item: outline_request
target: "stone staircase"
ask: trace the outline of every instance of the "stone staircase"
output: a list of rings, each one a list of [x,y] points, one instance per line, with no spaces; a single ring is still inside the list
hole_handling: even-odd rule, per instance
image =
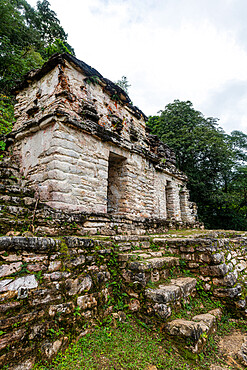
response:
[[[246,271],[244,267],[246,263],[247,240],[245,235],[218,235],[206,232],[205,235],[183,236],[125,236],[127,235],[87,237],[65,236],[61,238],[50,238],[11,236],[0,236],[0,319],[4,334],[0,336],[0,363],[8,363],[12,357],[17,362],[24,351],[28,357],[33,350],[28,344],[31,339],[38,348],[41,337],[44,344],[51,339],[46,333],[51,329],[72,328],[79,336],[82,325],[88,324],[95,319],[117,314],[126,306],[141,320],[152,326],[158,327],[177,342],[179,347],[195,353],[201,351],[209,335],[215,331],[221,315],[217,304],[211,306],[203,303],[204,307],[198,308],[201,304],[200,293],[206,294],[205,301],[210,300],[235,310],[240,316],[246,317]],[[122,309],[117,305],[116,292],[121,298]],[[5,349],[11,344],[11,352]],[[6,320],[5,313],[10,312]],[[114,286],[118,287],[114,294]],[[62,338],[59,345],[63,346]]]
[[[169,321],[169,318],[176,315],[184,304],[188,303],[191,298],[195,297],[197,281],[195,277],[190,276],[186,276],[181,272],[180,263],[180,257],[168,256],[165,248],[160,247],[159,251],[153,251],[150,248],[150,242],[146,242],[139,244],[145,248],[125,253],[120,253],[118,256],[122,273],[122,277],[126,283],[132,286],[133,291],[142,291],[143,295],[143,305],[142,312],[149,317],[156,317],[160,323],[165,323],[166,332],[172,336],[190,342],[190,348],[193,352],[197,352],[201,350],[205,344],[207,335],[215,330],[217,319],[220,315],[218,311],[214,316],[213,312],[207,314],[194,316],[192,320],[177,319]],[[125,249],[122,245],[121,249]]]
[[[168,318],[171,314],[172,307],[174,308],[181,306],[181,300],[185,300],[191,295],[195,294],[196,280],[194,277],[186,277],[180,276],[176,278],[172,277],[176,275],[181,275],[179,265],[180,261],[178,257],[169,256],[165,256],[163,251],[154,251],[148,250],[144,252],[141,250],[136,250],[131,253],[120,254],[119,257],[120,264],[122,271],[121,275],[125,282],[131,284],[133,289],[142,290],[145,298],[147,310],[149,313],[153,311],[161,318]]]
[[[145,287],[148,281],[156,282],[162,279],[166,279],[169,275],[171,270],[173,271],[178,269],[179,263],[179,258],[175,257],[163,256],[162,252],[148,252],[144,253],[138,250],[131,254],[123,254],[119,255],[119,260],[124,263],[122,267],[124,267],[123,272],[123,276],[126,281],[133,282],[138,282]]]
[[[191,312],[191,319],[176,318],[182,307],[189,303],[191,299],[195,299],[197,294],[196,286],[207,294],[209,298],[215,301],[220,300],[223,304],[227,304],[244,313],[244,297],[247,277],[244,273],[237,274],[242,271],[245,264],[244,253],[245,255],[247,241],[245,237],[215,238],[216,235],[209,236],[204,237],[190,238],[139,237],[138,241],[126,242],[122,239],[118,244],[119,250],[125,252],[118,255],[123,280],[131,286],[133,297],[136,292],[143,297],[141,312],[144,316],[156,318],[167,334],[179,341],[184,343],[185,347],[196,353],[202,350],[207,340],[208,336],[214,332],[221,317],[221,309],[215,309],[195,315]],[[233,255],[235,263],[230,262]]]

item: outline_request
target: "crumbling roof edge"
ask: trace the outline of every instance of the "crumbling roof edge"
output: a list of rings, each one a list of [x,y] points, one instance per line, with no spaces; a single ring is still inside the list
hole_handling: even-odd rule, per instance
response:
[[[138,118],[143,117],[146,122],[148,118],[138,107],[132,105],[131,101],[127,93],[119,86],[108,79],[103,77],[98,71],[69,53],[64,53],[62,54],[56,53],[46,62],[43,65],[40,69],[32,70],[26,74],[21,82],[17,84],[15,88],[11,91],[16,95],[20,91],[29,86],[31,82],[40,80],[44,76],[59,64],[64,64],[65,60],[77,69],[81,70],[88,77],[94,78],[98,78],[100,83],[104,86],[104,90],[112,97],[117,97],[124,105],[128,106],[128,109]]]

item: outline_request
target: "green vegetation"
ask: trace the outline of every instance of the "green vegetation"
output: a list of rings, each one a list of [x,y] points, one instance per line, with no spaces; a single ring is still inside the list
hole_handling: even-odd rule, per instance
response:
[[[72,344],[64,353],[60,353],[51,365],[37,365],[34,369],[39,370],[55,369],[58,370],[72,369],[85,369],[89,370],[98,369],[109,369],[123,370],[132,369],[134,370],[147,369],[149,365],[154,365],[159,369],[200,369],[200,367],[188,365],[186,361],[174,350],[170,342],[165,340],[163,336],[158,332],[152,333],[142,325],[138,325],[131,321],[124,323],[117,322],[117,327],[110,325],[99,327],[92,333],[85,336],[77,342]]]
[[[131,85],[130,85],[126,76],[122,76],[121,80],[119,80],[115,83],[120,87],[128,94],[128,90]]]
[[[14,111],[13,107],[14,99],[11,92],[15,85],[22,80],[23,76],[32,69],[37,69],[53,54],[57,52],[68,52],[74,54],[74,50],[67,42],[67,36],[58,19],[55,12],[50,9],[50,5],[47,0],[37,1],[37,9],[32,8],[26,0],[2,0],[0,3],[0,43],[1,47],[0,62],[0,134],[6,134],[11,131],[14,118]],[[0,139],[0,149],[4,150],[4,143]]]
[[[208,312],[217,308],[223,308],[223,306],[220,301],[216,300],[215,300],[207,294],[199,296],[193,298],[190,296],[183,300],[182,301],[181,307],[178,312],[173,312],[171,318],[170,316],[169,320],[179,319],[192,320],[193,317],[197,315],[204,314],[208,313]]]
[[[159,245],[157,244],[152,243],[154,242],[150,242],[150,249],[153,251],[159,251],[160,249]]]
[[[14,120],[14,109],[13,104],[11,98],[5,95],[0,93],[0,135],[2,134],[3,135],[8,133],[11,132],[12,128],[12,124]],[[5,148],[5,144],[1,139],[0,141],[0,150],[4,150]]]
[[[191,195],[191,199],[197,203],[200,220],[204,222],[206,227],[216,229],[222,228],[224,229],[247,230],[247,135],[240,131],[234,131],[229,135],[225,133],[222,129],[218,127],[217,119],[213,118],[205,118],[201,112],[195,110],[191,102],[175,100],[173,103],[167,105],[163,111],[157,116],[150,117],[148,124],[152,131],[156,135],[173,149],[176,155],[178,168],[186,173],[189,179],[188,185]]]
[[[64,328],[60,328],[57,330],[56,330],[52,328],[50,328],[49,330],[48,328],[47,334],[52,338],[58,337],[64,334]]]
[[[60,352],[51,364],[36,364],[34,370],[67,370],[72,369],[103,370],[129,370],[148,370],[149,366],[154,365],[160,370],[168,369],[175,370],[181,370],[190,369],[194,370],[205,369],[209,369],[212,363],[224,366],[226,364],[223,356],[219,353],[218,344],[223,335],[227,335],[235,330],[245,333],[247,328],[245,320],[234,320],[229,313],[224,313],[216,336],[209,336],[207,345],[204,351],[197,356],[185,351],[184,345],[174,344],[171,340],[164,335],[161,330],[151,327],[139,319],[134,320],[128,316],[126,322],[115,322],[115,320],[110,320],[104,325],[96,327],[94,333],[89,333],[77,341],[74,341],[64,352]],[[215,308],[215,305],[210,305],[206,308]]]
[[[107,306],[109,306],[113,305],[113,309],[116,311],[125,309],[129,305],[126,305],[126,297],[129,297],[128,296],[124,291],[123,285],[123,281],[120,274],[119,269],[118,254],[112,248],[109,260],[107,262],[107,266],[112,278],[111,282],[109,282],[106,286],[110,288],[111,294],[108,298]],[[114,246],[117,247],[117,245]]]
[[[31,69],[40,67],[54,52],[61,52],[65,51],[74,52],[70,45],[67,42],[67,35],[61,26],[55,12],[50,9],[50,5],[47,0],[37,1],[37,9],[32,8],[26,0],[5,0],[0,2],[0,16],[1,20],[0,29],[0,41],[1,45],[0,66],[0,90],[8,94],[16,83],[27,72]]]

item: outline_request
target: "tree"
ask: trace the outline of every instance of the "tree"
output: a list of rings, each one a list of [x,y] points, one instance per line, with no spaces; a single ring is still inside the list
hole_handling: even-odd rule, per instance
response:
[[[3,135],[8,133],[11,132],[12,128],[12,123],[14,120],[14,108],[12,102],[10,98],[3,94],[0,94],[0,133]],[[4,150],[5,149],[5,145],[4,141],[0,139],[0,150]]]
[[[37,10],[33,9],[25,0],[0,0],[0,45],[1,49],[0,54],[0,90],[6,94],[9,94],[11,90],[18,80],[31,69],[39,68],[51,55],[51,51],[60,52],[68,51],[74,53],[73,49],[67,42],[67,35],[61,26],[59,21],[56,16],[55,12],[51,10],[48,0],[39,1],[37,5]]]
[[[157,135],[174,150],[177,158],[177,164],[178,168],[186,173],[189,179],[188,187],[191,193],[191,199],[197,203],[199,216],[206,226],[212,228],[226,228],[226,215],[228,215],[227,224],[228,229],[235,225],[237,216],[242,218],[243,214],[243,209],[236,202],[242,198],[239,184],[243,180],[240,174],[240,167],[246,163],[246,155],[247,135],[235,130],[231,135],[227,135],[222,129],[218,127],[218,120],[214,118],[205,118],[201,112],[195,110],[190,101],[183,102],[176,100],[172,103],[167,105],[163,111],[161,111],[159,116],[150,117],[148,124],[152,131],[152,133]],[[237,226],[243,228],[243,222]],[[236,197],[236,191],[238,191],[238,197]],[[247,219],[245,226],[247,229]]]
[[[121,80],[119,80],[115,83],[120,87],[128,94],[128,88],[131,86],[128,81],[126,76],[122,76]]]
[[[43,55],[44,55],[46,59],[50,58],[53,54],[58,53],[65,53],[63,52],[71,53],[71,48],[65,41],[64,43],[61,39],[57,39],[51,44],[50,44],[45,48],[44,49]]]
[[[13,107],[14,99],[11,95],[11,90],[23,77],[29,70],[39,68],[53,53],[60,52],[68,52],[74,54],[74,50],[67,42],[67,35],[60,24],[55,12],[50,9],[50,3],[46,0],[38,1],[36,10],[30,6],[26,0],[0,0],[0,102],[0,134],[5,134],[11,130],[13,119]],[[0,148],[3,149],[3,142],[0,141]]]

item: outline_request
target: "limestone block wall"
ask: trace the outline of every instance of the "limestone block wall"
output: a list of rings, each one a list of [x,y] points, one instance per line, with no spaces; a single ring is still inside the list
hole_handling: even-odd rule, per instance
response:
[[[140,286],[146,286],[148,281],[164,283],[170,271],[179,268],[182,273],[184,268],[191,270],[196,278],[186,278],[195,286],[197,279],[197,291],[206,293],[213,298],[222,301],[230,309],[234,308],[243,318],[247,316],[246,267],[246,258],[247,238],[243,236],[223,238],[213,236],[190,238],[173,238],[142,236],[129,238],[128,236],[119,235],[106,240],[72,237],[63,237],[59,239],[31,237],[14,237],[6,236],[0,237],[0,366],[21,362],[27,357],[34,361],[38,358],[49,359],[68,342],[68,332],[76,337],[91,328],[96,318],[101,319],[114,312],[113,302],[114,293],[111,282],[116,281],[116,274],[121,277],[121,292],[118,291],[118,297],[123,292],[130,311],[134,312],[147,309],[147,301]],[[153,253],[153,245],[159,248]],[[133,254],[140,257],[133,260]],[[168,252],[171,257],[165,257]],[[143,261],[144,256],[149,259]]]
[[[16,155],[20,158],[23,175],[28,178],[29,185],[34,187],[41,201],[56,209],[90,213],[112,213],[120,215],[128,214],[133,218],[152,218],[157,217],[163,219],[168,217],[177,221],[181,221],[181,213],[180,190],[185,184],[181,180],[161,171],[156,171],[154,165],[144,157],[100,140],[92,135],[82,132],[71,126],[66,125],[58,120],[54,120],[42,130],[27,134],[16,142],[15,149]],[[167,210],[170,206],[173,212],[168,215]]]
[[[110,235],[122,234],[129,235],[137,235],[166,232],[168,229],[185,227],[198,226],[191,222],[182,223],[179,221],[160,218],[160,214],[154,214],[152,218],[141,218],[133,219],[132,215],[124,214],[123,216],[115,214],[109,208],[108,213],[95,214],[89,213],[73,212],[52,208],[46,203],[40,201],[32,186],[28,186],[28,181],[26,176],[19,172],[19,167],[12,156],[5,156],[0,163],[0,217],[1,215],[0,230],[1,234],[11,233],[13,235],[18,235],[25,234],[28,230],[33,232],[37,236],[89,235],[95,235],[99,234]],[[40,164],[33,172],[35,176],[35,171],[39,169]],[[42,183],[38,183],[40,188]],[[109,195],[106,196],[111,200]],[[154,205],[155,210],[158,208]]]
[[[59,69],[57,65],[49,71],[46,75],[41,77],[38,81],[33,81],[31,87],[27,87],[21,90],[17,95],[17,102],[15,105],[15,115],[16,121],[13,129],[18,129],[24,126],[34,118],[38,120],[48,114],[51,114],[54,110],[55,103],[57,102],[57,98],[55,94],[55,89],[58,84]]]
[[[130,107],[124,106],[120,103],[116,96],[116,100],[105,93],[105,89],[102,85],[99,80],[94,83],[88,81],[85,75],[83,76],[81,72],[75,69],[67,62],[64,72],[68,77],[72,93],[80,100],[81,98],[81,105],[87,109],[87,102],[91,102],[94,103],[95,108],[99,117],[98,124],[111,131],[120,133],[123,138],[131,142],[131,134],[136,133],[136,142],[140,145],[148,147],[145,141],[145,124],[144,115],[140,114],[139,118],[135,117]],[[81,108],[71,105],[72,110],[75,112],[81,112]],[[83,116],[83,111],[77,115],[79,119]]]
[[[0,237],[0,325],[1,329],[0,342],[0,366],[21,362],[26,356],[34,360],[36,355],[43,359],[52,356],[54,350],[50,344],[52,341],[57,350],[67,343],[66,333],[77,335],[88,327],[94,318],[108,314],[107,305],[109,292],[107,287],[110,277],[107,265],[112,250],[106,249],[101,250],[92,240],[69,238],[58,240],[48,238]],[[96,253],[94,246],[98,249]]]

